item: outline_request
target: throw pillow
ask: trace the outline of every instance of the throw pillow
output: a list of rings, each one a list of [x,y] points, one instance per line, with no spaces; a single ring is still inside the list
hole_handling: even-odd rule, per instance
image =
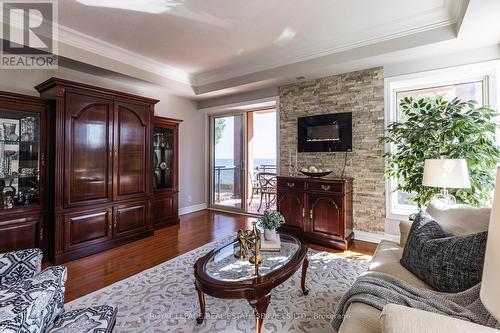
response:
[[[0,254],[0,285],[11,283],[32,277],[41,271],[41,265],[43,254],[41,250],[36,248],[29,249],[4,253]]]
[[[434,219],[423,210],[417,216],[411,228],[400,262],[404,267],[438,291],[452,293],[461,292],[481,282],[487,237],[487,231],[471,235],[453,236],[448,235]]]

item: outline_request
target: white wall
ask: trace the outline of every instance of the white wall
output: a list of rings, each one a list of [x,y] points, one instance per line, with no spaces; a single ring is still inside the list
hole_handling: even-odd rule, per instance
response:
[[[205,136],[204,115],[197,111],[196,102],[172,95],[160,87],[139,81],[127,80],[123,78],[111,79],[63,68],[56,71],[42,70],[0,70],[0,90],[37,96],[37,92],[33,87],[51,77],[57,77],[140,95],[161,100],[155,107],[155,115],[174,118],[183,120],[180,126],[180,170],[179,181],[180,185],[179,206],[182,212],[190,211],[190,206],[203,207],[206,202],[205,151]],[[188,202],[188,196],[192,198]]]

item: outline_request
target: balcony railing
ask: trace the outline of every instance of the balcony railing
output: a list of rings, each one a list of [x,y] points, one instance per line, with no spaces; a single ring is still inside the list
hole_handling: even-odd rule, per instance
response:
[[[241,190],[241,180],[237,181],[240,176],[240,167],[232,166],[215,166],[214,171],[214,186],[215,194],[214,198],[216,203],[220,203],[226,200],[233,199],[240,196]]]

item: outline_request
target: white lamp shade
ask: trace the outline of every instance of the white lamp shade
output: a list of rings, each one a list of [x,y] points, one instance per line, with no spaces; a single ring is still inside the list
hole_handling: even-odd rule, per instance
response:
[[[497,172],[495,190],[492,209],[491,210],[488,235],[482,281],[480,295],[480,299],[488,311],[498,320],[500,320],[500,167],[498,167]]]
[[[427,159],[424,163],[424,172],[422,184],[425,186],[444,188],[471,188],[467,163],[465,159]]]

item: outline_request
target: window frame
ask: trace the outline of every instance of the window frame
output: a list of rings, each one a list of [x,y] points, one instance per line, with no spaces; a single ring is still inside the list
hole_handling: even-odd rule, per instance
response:
[[[457,84],[483,81],[483,104],[491,106],[499,110],[498,99],[500,95],[499,87],[497,83],[497,79],[500,73],[500,61],[489,62],[429,71],[385,78],[385,131],[389,124],[399,119],[397,100],[397,94],[400,92]],[[407,220],[410,214],[417,212],[417,205],[407,205],[398,203],[398,193],[395,189],[398,183],[396,179],[386,177],[386,216],[388,219],[403,220]],[[394,145],[389,144],[385,144],[385,152],[391,152],[395,151]]]

